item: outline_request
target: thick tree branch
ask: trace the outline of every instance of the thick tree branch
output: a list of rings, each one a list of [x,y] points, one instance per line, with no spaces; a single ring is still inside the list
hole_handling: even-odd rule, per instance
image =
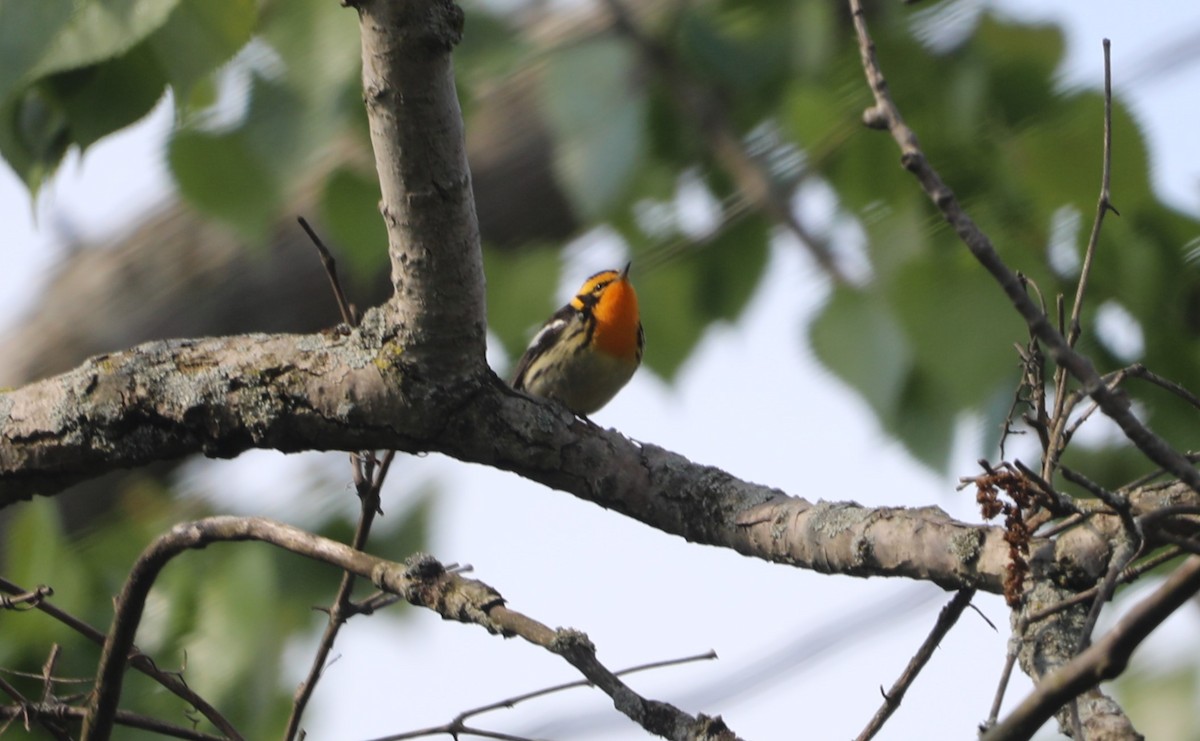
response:
[[[0,395],[0,416],[7,420],[0,435],[0,506],[40,493],[52,493],[73,480],[189,453],[229,457],[258,446],[282,450],[387,448],[410,452],[438,451],[462,460],[496,466],[615,510],[665,532],[763,559],[824,571],[866,576],[901,576],[932,581],[946,587],[1000,591],[1008,552],[999,529],[955,522],[938,509],[865,508],[852,504],[814,504],[690,461],[654,445],[637,443],[576,419],[561,408],[514,393],[488,373],[450,385],[427,379],[420,368],[403,363],[403,353],[379,337],[379,312],[368,315],[363,327],[346,335],[256,336],[152,344],[92,360],[73,372]],[[1078,549],[1082,573],[1103,573],[1107,519],[1099,517],[1076,537],[1088,536],[1089,549]],[[1179,487],[1130,496],[1139,509],[1187,501],[1195,496]]]
[[[651,732],[669,739],[731,741],[737,737],[717,718],[690,715],[669,704],[641,697],[596,659],[594,645],[579,631],[551,628],[506,606],[504,598],[488,585],[447,570],[430,556],[413,556],[406,565],[387,561],[296,528],[261,518],[215,517],[175,526],[148,546],[134,565],[115,605],[115,616],[104,647],[81,738],[85,741],[103,741],[109,737],[119,702],[125,665],[153,581],[171,559],[189,549],[199,549],[218,542],[262,541],[370,579],[377,587],[398,595],[414,605],[431,609],[446,619],[479,625],[494,634],[520,637],[561,656],[613,699],[614,707]]]
[[[66,374],[0,394],[0,507],[37,493],[51,494],[74,482],[110,471],[201,452],[212,457],[231,457],[254,447],[293,451],[312,449],[356,450],[369,447],[381,436],[377,424],[391,426],[380,407],[387,407],[391,418],[421,436],[433,420],[415,420],[411,415],[415,409],[394,386],[405,384],[402,369],[390,361],[404,350],[360,332],[352,335],[261,335],[151,343],[126,351],[93,358]]]
[[[265,335],[154,343],[90,360],[66,374],[0,395],[0,506],[109,471],[198,452],[225,458],[256,447],[285,451],[391,449],[408,452],[434,451],[511,471],[618,511],[664,531],[769,560],[840,573],[925,578],[947,587],[998,591],[1007,555],[999,530],[954,522],[939,510],[867,509],[851,504],[816,506],[590,425],[545,402],[534,401],[507,388],[483,366],[482,274],[448,57],[462,18],[449,2],[403,4],[362,1],[364,81],[390,236],[396,291],[388,310],[368,312],[362,326],[345,334]]]
[[[1162,586],[1121,618],[1113,629],[1080,655],[1041,678],[1035,691],[1002,722],[982,736],[987,741],[1028,738],[1065,703],[1104,680],[1113,678],[1123,672],[1133,651],[1158,625],[1200,590],[1200,557],[1193,556],[1170,575]]]
[[[653,445],[637,443],[574,418],[559,407],[514,393],[488,372],[457,382],[428,379],[422,367],[408,364],[403,349],[382,339],[381,312],[373,312],[350,334],[250,336],[148,344],[126,352],[94,358],[72,372],[0,395],[0,507],[39,493],[53,493],[74,480],[196,452],[226,458],[259,446],[285,451],[382,448],[410,452],[439,451],[466,461],[496,466],[610,508],[671,534],[773,561],[861,576],[885,575],[927,579],[947,587],[998,591],[1008,554],[999,529],[957,523],[936,508],[871,510],[852,504],[813,504],[695,463]]]
[[[450,53],[461,38],[464,12],[450,0],[414,3],[379,0],[354,0],[361,26],[364,96],[382,196],[381,210],[388,232],[392,269],[394,322],[407,352],[431,374],[467,374],[484,364],[486,324],[482,259],[462,123]]]

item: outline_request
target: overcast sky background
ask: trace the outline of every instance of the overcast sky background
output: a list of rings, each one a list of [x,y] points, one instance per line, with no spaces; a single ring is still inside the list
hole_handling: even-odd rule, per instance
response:
[[[879,686],[892,683],[950,596],[930,585],[824,576],[744,558],[730,551],[692,545],[566,495],[497,471],[435,457],[398,459],[383,499],[384,511],[399,514],[411,494],[435,479],[441,488],[432,553],[444,561],[469,563],[517,609],[552,626],[571,626],[588,632],[610,669],[716,649],[721,660],[643,674],[629,680],[636,690],[694,711],[721,715],[745,739],[846,738],[856,735],[880,703]],[[855,500],[865,505],[937,505],[963,520],[978,521],[972,493],[955,493],[956,476],[975,473],[974,454],[966,444],[950,477],[920,468],[880,431],[864,404],[814,362],[803,343],[805,325],[827,290],[803,252],[784,240],[774,248],[766,283],[738,324],[714,327],[671,388],[644,372],[594,419],[601,424],[809,500]],[[464,709],[578,677],[563,661],[537,648],[418,612],[405,622],[358,618],[344,630],[307,725],[312,740],[370,737],[445,722]],[[1101,38],[1113,39],[1114,88],[1134,109],[1150,140],[1153,181],[1170,204],[1193,213],[1200,211],[1200,145],[1195,134],[1200,86],[1200,2],[1161,0],[1152,6],[1115,0],[1085,3],[1006,0],[991,4],[1021,18],[1062,21],[1069,37],[1062,84],[1096,86],[1102,82]],[[170,112],[161,106],[146,121],[67,164],[35,208],[10,171],[0,167],[0,217],[5,225],[4,270],[0,272],[0,330],[19,319],[71,239],[100,240],[171,191],[161,154]],[[1001,630],[997,634],[974,614],[965,614],[880,737],[967,739],[987,713],[1006,649],[1008,614],[999,598],[981,595],[975,603]],[[320,470],[336,477],[344,456],[253,453],[235,461],[189,465],[185,487],[201,496],[217,490],[229,509],[302,523],[311,508],[356,506],[348,488],[331,488],[327,501],[298,501],[280,494]],[[582,738],[588,726],[594,738],[641,739],[645,734],[617,716],[599,692],[578,690],[478,719],[478,726],[557,738]],[[1194,639],[1200,622],[1191,608],[1166,626],[1136,660],[1170,662],[1181,640]],[[559,291],[573,289],[581,277],[620,260],[611,246],[585,240],[574,251]],[[307,665],[311,645],[296,646],[290,666],[298,678]],[[1029,681],[1017,675],[1009,691],[1010,704],[1027,693]],[[754,368],[754,383],[739,382],[746,367]]]

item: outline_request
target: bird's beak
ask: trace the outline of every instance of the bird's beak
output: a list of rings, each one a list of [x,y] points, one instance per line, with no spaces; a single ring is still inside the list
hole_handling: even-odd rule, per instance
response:
[[[632,264],[630,260],[624,267],[621,271],[619,276],[622,281],[627,280],[628,273]]]

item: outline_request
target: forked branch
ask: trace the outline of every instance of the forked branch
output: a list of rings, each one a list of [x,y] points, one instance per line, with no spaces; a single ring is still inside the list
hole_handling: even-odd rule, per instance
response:
[[[119,701],[126,660],[150,590],[159,572],[173,558],[190,549],[199,549],[218,542],[261,541],[367,578],[380,588],[400,596],[413,605],[433,610],[449,620],[476,624],[497,635],[519,637],[563,657],[587,679],[611,697],[616,708],[650,732],[667,738],[731,741],[736,738],[719,717],[693,716],[672,705],[640,696],[596,659],[595,648],[585,634],[571,629],[553,629],[506,606],[504,598],[490,586],[449,571],[429,555],[413,556],[405,565],[387,561],[302,530],[262,518],[214,517],[175,526],[148,546],[135,563],[117,599],[115,615],[102,655],[81,738],[85,741],[106,741],[110,736]]]

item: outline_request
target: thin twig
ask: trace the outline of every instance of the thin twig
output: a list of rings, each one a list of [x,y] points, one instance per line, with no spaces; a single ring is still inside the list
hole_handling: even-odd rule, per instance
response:
[[[16,594],[12,596],[0,596],[0,609],[16,610],[29,609],[37,606],[45,598],[53,595],[53,589],[44,585],[39,585],[33,590]]]
[[[30,701],[15,687],[0,677],[0,690],[9,695],[16,703],[14,707],[16,716],[21,718],[26,731],[30,731],[33,722],[37,723],[58,741],[72,741],[69,733],[58,724],[59,717],[42,713],[40,707]]]
[[[1121,574],[1124,570],[1141,552],[1142,539],[1136,531],[1131,537],[1123,540],[1112,555],[1109,566],[1104,578],[1097,584],[1095,596],[1086,618],[1079,630],[1076,653],[1082,653],[1090,645],[1091,636],[1103,607],[1112,597]]]
[[[1102,179],[1096,214],[1087,246],[1078,282],[1069,325],[1063,327],[1061,296],[1058,304],[1059,316],[1059,333],[1065,333],[1066,348],[1075,347],[1081,333],[1080,316],[1104,218],[1107,211],[1117,212],[1110,199],[1111,149],[1111,82],[1110,41],[1104,39],[1105,95],[1104,136],[1102,163]],[[1050,433],[1044,451],[1042,477],[1048,480],[1052,479],[1060,458],[1075,431],[1090,415],[1094,407],[1083,414],[1073,425],[1069,425],[1069,417],[1074,405],[1067,403],[1067,368],[1060,364],[1055,373],[1055,397],[1054,412],[1050,419]]]
[[[23,706],[0,706],[0,718],[26,717],[37,720],[45,728],[55,734],[56,738],[71,741],[71,735],[63,730],[59,736],[59,730],[49,723],[64,720],[80,721],[85,715],[85,708],[57,703]],[[158,735],[190,741],[228,741],[227,737],[219,736],[172,724],[147,716],[123,710],[118,710],[115,717],[115,724],[151,732]]]
[[[1169,473],[1161,468],[1156,468],[1137,478],[1130,482],[1123,488],[1130,491],[1137,490],[1149,484],[1155,480]],[[1195,463],[1200,461],[1200,453],[1193,451],[1188,451],[1185,455],[1189,461]]]
[[[1157,537],[1166,542],[1168,542],[1185,551],[1194,555],[1200,555],[1200,540],[1178,535],[1168,532],[1160,532]]]
[[[483,738],[497,739],[499,741],[536,741],[530,738],[466,726],[457,727],[452,729],[447,725],[436,726],[379,737],[369,741],[405,741],[409,739],[439,735],[449,735],[456,740],[461,736],[475,736]]]
[[[434,735],[480,735],[497,738],[510,738],[509,736],[497,735],[464,725],[468,718],[496,710],[511,708],[525,701],[575,688],[595,686],[589,680],[578,680],[525,693],[464,711],[448,723],[373,739],[372,741],[401,741],[408,739]],[[717,658],[716,653],[711,650],[705,653],[682,658],[653,662],[623,669],[613,673],[618,676],[625,676],[633,673]]]
[[[996,725],[1000,710],[1018,655],[1018,651],[1024,632],[1025,625],[1021,625],[1013,631],[1008,642],[1005,663],[1002,669],[988,717],[983,728],[990,728]]]
[[[1149,571],[1182,555],[1181,549],[1177,547],[1163,549],[1161,553],[1148,557],[1141,563],[1123,570],[1118,580],[1119,585],[1132,582]],[[1100,592],[1100,584],[1071,596],[1051,606],[1030,614],[1023,619],[1024,624],[1031,625],[1071,607],[1094,598]]]
[[[50,703],[53,697],[54,673],[60,653],[60,648],[59,644],[53,643],[46,661],[43,665],[42,677],[43,681],[43,691],[41,701],[43,705]]]
[[[1123,525],[1132,537],[1138,537],[1138,529],[1134,520],[1131,504],[1128,499],[1114,492],[1110,491],[1082,474],[1066,466],[1060,466],[1060,471],[1066,480],[1083,488],[1114,511],[1121,520]]]
[[[1056,516],[1063,516],[1080,514],[1078,506],[1067,496],[1059,492],[1036,472],[1017,459],[1014,463],[1014,467],[1031,482],[1043,495]]]
[[[1161,521],[1177,517],[1200,517],[1200,506],[1188,505],[1176,505],[1158,508],[1141,516],[1139,522],[1143,532],[1156,531],[1162,531]]]
[[[305,679],[297,687],[283,738],[290,741],[300,733],[301,719],[327,663],[341,626],[358,611],[351,600],[357,577],[347,570],[343,574],[328,614],[327,623]],[[386,453],[377,473],[376,468],[378,460],[372,450],[350,455],[352,476],[360,502],[360,513],[352,543],[354,550],[362,550],[365,546],[376,515],[382,513],[380,506],[380,491],[395,454],[393,450]],[[344,322],[350,326],[357,326],[358,320],[353,308],[347,301],[341,287],[333,255],[303,217],[298,217],[299,222],[315,245],[319,253]]]
[[[529,692],[462,712],[454,719],[455,724],[477,715],[503,708],[510,708],[524,701],[575,688],[596,686],[589,680],[577,680]],[[714,650],[703,653],[681,658],[665,660],[638,665],[613,672],[617,676],[624,676],[640,672],[707,660],[712,660],[718,658]]]
[[[1119,216],[1117,209],[1112,205],[1110,191],[1112,132],[1112,95],[1110,51],[1112,43],[1106,37],[1103,41],[1104,59],[1104,121],[1102,167],[1102,180],[1096,213],[1086,250],[1075,297],[1067,337],[1068,346],[1074,347],[1081,333],[1080,318],[1085,293],[1105,214],[1110,211]]]
[[[290,740],[296,738],[304,711],[326,666],[332,649],[342,625],[357,612],[352,600],[356,577],[352,572],[344,571],[331,607],[328,611],[328,620],[307,675],[297,688],[283,738]],[[376,515],[380,510],[380,490],[395,455],[394,451],[387,451],[376,473],[376,459],[371,452],[352,456],[352,467],[361,505],[359,520],[351,545],[356,550],[363,551]]]
[[[1143,364],[1137,363],[1125,369],[1128,375],[1141,379],[1158,386],[1182,398],[1195,408],[1200,409],[1200,398],[1179,384],[1159,376],[1146,368]]]
[[[932,630],[891,688],[884,695],[884,702],[858,737],[858,741],[867,741],[874,737],[899,706],[907,690],[915,680],[917,676],[932,657],[940,642],[954,625],[971,601],[976,592],[972,588],[959,591],[942,609]]]
[[[336,267],[336,262],[331,253],[304,217],[297,217],[298,222],[313,242],[319,252],[322,263],[328,277],[344,323],[351,327],[357,326],[357,319],[352,306],[347,302],[338,277]]]
[[[189,687],[179,676],[159,669],[153,659],[131,644],[128,660],[132,667],[150,678],[192,706],[229,739],[239,741],[243,738],[231,722],[201,696]],[[98,646],[105,646],[106,635],[94,627],[55,606],[47,598],[35,603],[37,609],[66,626]],[[0,577],[0,591],[10,594],[20,594],[26,592],[21,587]]]

